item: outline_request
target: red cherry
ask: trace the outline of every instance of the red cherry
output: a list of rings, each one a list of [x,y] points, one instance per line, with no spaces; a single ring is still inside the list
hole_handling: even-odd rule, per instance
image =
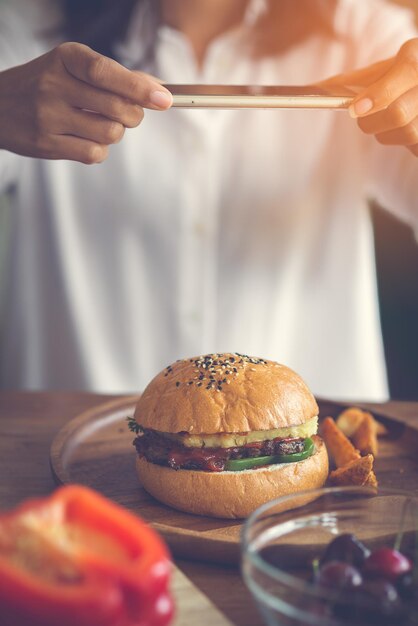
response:
[[[384,578],[390,581],[394,581],[402,574],[411,571],[412,567],[411,561],[408,558],[398,551],[387,547],[382,547],[372,552],[368,558],[364,561],[363,571],[366,576]]]
[[[362,584],[362,577],[358,569],[351,565],[350,564],[338,561],[329,561],[321,566],[316,577],[316,583],[321,586],[342,590],[349,590]]]

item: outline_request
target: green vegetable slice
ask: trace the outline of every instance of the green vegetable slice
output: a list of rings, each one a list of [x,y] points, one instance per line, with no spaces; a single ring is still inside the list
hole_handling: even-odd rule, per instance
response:
[[[304,449],[302,452],[284,455],[274,455],[241,459],[228,460],[225,465],[225,470],[234,471],[239,471],[249,469],[260,466],[282,463],[289,463],[303,460],[311,456],[314,450],[314,442],[310,437],[304,440]]]

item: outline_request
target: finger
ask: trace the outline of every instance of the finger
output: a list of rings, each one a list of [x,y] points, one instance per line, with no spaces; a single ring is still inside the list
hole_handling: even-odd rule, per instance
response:
[[[389,131],[406,126],[414,120],[418,113],[418,87],[413,88],[392,103],[384,110],[358,119],[358,124],[362,131],[368,134],[375,134]]]
[[[74,109],[73,111],[68,114],[65,125],[62,130],[62,134],[75,136],[83,139],[87,139],[99,144],[108,145],[118,143],[122,138],[126,128],[120,123],[106,118],[98,114]]]
[[[418,157],[418,143],[413,146],[408,146],[408,148],[411,152],[413,154]]]
[[[396,145],[413,146],[418,143],[418,116],[414,121],[404,127],[382,133],[375,134],[379,143],[386,145]]]
[[[70,77],[69,83],[67,88],[66,101],[73,107],[79,109],[83,109],[101,114],[102,116],[123,124],[126,128],[133,128],[139,125],[144,116],[144,111],[139,105],[135,104],[120,96],[88,85]]]
[[[56,160],[66,160],[75,161],[86,164],[97,164],[102,162],[107,158],[109,150],[108,146],[102,145],[89,140],[67,135],[53,135],[48,138],[48,147],[45,147],[40,156],[44,158]]]
[[[164,109],[169,108],[172,102],[172,95],[159,83],[151,78],[147,74],[131,71],[109,58],[97,53],[85,45],[73,43],[65,43],[58,48],[62,61],[67,71],[76,78],[95,87],[114,93],[139,105],[154,109]]]
[[[404,93],[417,85],[418,79],[418,39],[413,39],[403,45],[392,66],[383,76],[355,98],[354,102],[350,105],[349,110],[350,114],[354,117],[358,117],[381,111],[387,107]]]

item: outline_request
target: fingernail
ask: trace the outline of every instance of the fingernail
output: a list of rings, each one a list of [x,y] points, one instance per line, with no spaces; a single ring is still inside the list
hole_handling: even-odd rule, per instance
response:
[[[156,91],[151,92],[150,97],[150,102],[154,105],[160,108],[165,108],[169,107],[172,103],[172,96],[169,92],[156,90]]]
[[[356,117],[364,115],[370,111],[373,107],[373,101],[369,98],[365,98],[358,101],[353,105],[350,105],[349,112],[352,117]]]

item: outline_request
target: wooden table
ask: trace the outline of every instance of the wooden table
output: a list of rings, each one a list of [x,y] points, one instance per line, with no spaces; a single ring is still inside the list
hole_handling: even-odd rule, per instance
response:
[[[73,417],[87,409],[109,400],[109,396],[83,393],[55,392],[51,393],[35,392],[0,392],[0,509],[9,509],[27,497],[43,495],[53,490],[55,486],[49,466],[49,450],[52,439],[64,424]],[[209,599],[237,626],[261,626],[262,622],[242,581],[238,569],[180,560],[176,562],[180,568]],[[378,407],[379,412],[411,424],[418,420],[418,402],[392,402],[379,405],[369,405],[372,409]]]

